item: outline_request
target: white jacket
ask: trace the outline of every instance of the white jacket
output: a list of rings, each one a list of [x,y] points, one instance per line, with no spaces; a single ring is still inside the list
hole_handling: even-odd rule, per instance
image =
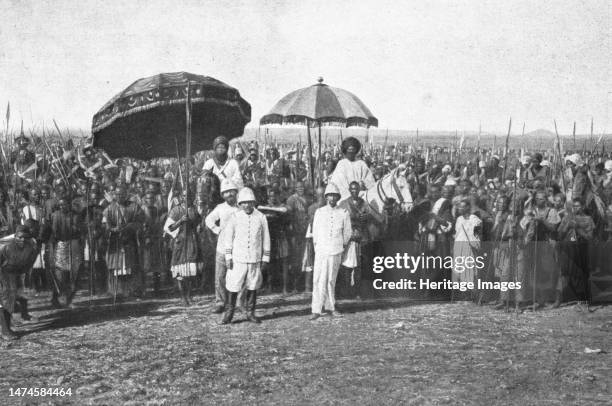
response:
[[[223,203],[219,204],[206,216],[205,221],[206,226],[218,236],[217,245],[217,253],[223,254],[225,253],[224,238],[224,230],[226,227],[229,220],[233,214],[240,210],[237,206],[231,206],[224,201]],[[219,221],[219,225],[215,224]]]
[[[242,210],[237,211],[232,215],[223,231],[223,239],[224,243],[226,260],[232,260],[239,263],[247,263],[270,262],[270,238],[267,220],[265,216],[255,208],[254,211],[249,215]]]
[[[345,246],[349,243],[352,233],[352,229],[350,220],[350,216],[347,210],[338,206],[334,207],[327,205],[316,210],[313,221],[312,231],[313,237],[313,242],[316,254],[329,255],[334,255],[342,253]]]

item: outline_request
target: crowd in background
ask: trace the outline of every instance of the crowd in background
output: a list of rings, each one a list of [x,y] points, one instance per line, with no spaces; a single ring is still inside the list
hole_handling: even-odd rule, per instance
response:
[[[231,298],[225,286],[226,246],[220,241],[229,215],[241,210],[237,197],[244,188],[252,192],[257,211],[265,216],[270,238],[269,265],[262,268],[262,292],[311,292],[313,288],[313,220],[317,209],[327,205],[325,187],[335,186],[340,206],[350,215],[351,233],[338,273],[338,293],[346,297],[373,296],[371,257],[384,249],[385,240],[404,241],[413,255],[488,255],[485,269],[463,272],[446,269],[432,270],[428,277],[458,281],[522,281],[526,289],[474,296],[474,292],[453,297],[494,302],[500,309],[512,302],[519,310],[527,304],[558,306],[565,301],[577,299],[588,303],[592,297],[590,278],[611,272],[606,248],[612,234],[612,161],[602,152],[525,151],[472,148],[427,148],[405,144],[372,148],[351,137],[332,147],[324,147],[319,161],[300,144],[274,145],[231,143],[223,137],[216,138],[212,151],[197,154],[192,161],[113,159],[89,145],[47,144],[22,136],[16,139],[13,151],[4,151],[0,196],[0,231],[7,251],[16,232],[35,241],[36,257],[17,283],[31,295],[50,290],[52,306],[69,306],[79,288],[94,294],[109,293],[115,300],[163,294],[174,281],[186,306],[194,290],[216,293],[216,312],[222,312]],[[384,207],[372,207],[363,197],[363,191],[374,188],[382,178],[400,175],[406,179],[412,197],[409,211],[392,198],[385,199]],[[239,292],[238,307],[247,305]]]

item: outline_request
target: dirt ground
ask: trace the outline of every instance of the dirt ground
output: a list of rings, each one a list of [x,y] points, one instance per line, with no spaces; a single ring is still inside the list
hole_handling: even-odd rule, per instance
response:
[[[268,295],[260,299],[258,314],[264,317],[261,325],[243,322],[244,315],[238,312],[235,325],[218,326],[219,316],[211,314],[212,296],[196,296],[196,306],[183,309],[176,298],[123,302],[114,308],[108,298],[78,297],[75,309],[57,311],[47,308],[47,297],[33,299],[33,313],[41,320],[14,328],[24,335],[16,342],[0,341],[0,404],[170,404],[305,404],[514,405],[575,405],[612,404],[612,306],[601,307],[591,313],[580,312],[573,306],[514,315],[469,303],[435,303],[400,299],[371,301],[340,301],[343,317],[326,316],[314,322],[308,320],[310,299],[302,295],[287,296]],[[9,388],[72,388],[72,397],[10,397]]]

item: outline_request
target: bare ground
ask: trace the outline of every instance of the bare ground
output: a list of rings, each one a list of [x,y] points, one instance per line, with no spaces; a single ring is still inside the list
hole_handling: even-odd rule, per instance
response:
[[[401,300],[339,302],[345,311],[342,318],[327,316],[313,322],[309,321],[309,300],[303,296],[282,297],[275,295],[261,297],[258,312],[265,319],[261,325],[239,322],[226,327],[217,324],[220,317],[212,314],[211,296],[198,296],[196,306],[184,309],[175,298],[123,303],[113,308],[108,299],[79,297],[75,309],[59,311],[48,310],[46,297],[34,302],[33,314],[40,317],[40,323],[28,323],[15,329],[25,334],[16,342],[0,342],[0,404],[15,404],[306,404],[515,405],[543,405],[612,404],[612,306],[602,307],[591,313],[579,312],[573,306],[516,315],[465,302],[451,304]],[[10,387],[71,387],[72,397],[8,397]],[[602,353],[584,353],[587,347]],[[238,312],[236,319],[240,322],[245,316]]]

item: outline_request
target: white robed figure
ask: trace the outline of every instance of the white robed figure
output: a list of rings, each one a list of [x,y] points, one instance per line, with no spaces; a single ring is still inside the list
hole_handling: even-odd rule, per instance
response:
[[[344,156],[338,163],[330,179],[329,183],[333,183],[338,189],[340,193],[340,202],[350,197],[349,184],[354,181],[359,183],[362,190],[367,190],[374,186],[376,182],[372,172],[365,162],[361,159],[357,159],[357,155],[361,149],[361,143],[354,137],[348,137],[342,141],[341,150]]]
[[[480,235],[482,223],[481,219],[475,215],[470,213],[470,203],[463,199],[459,204],[458,209],[460,214],[456,221],[455,230],[455,236],[453,250],[454,265],[452,275],[453,282],[471,282],[475,283],[476,269],[474,260],[478,254],[477,251],[480,250]],[[469,266],[466,266],[466,258],[474,258],[468,261]]]
[[[217,176],[221,182],[225,179],[230,179],[240,190],[243,186],[243,181],[239,163],[234,159],[229,158],[228,153],[229,142],[225,136],[219,136],[214,139],[213,144],[214,156],[206,161],[203,166],[203,170],[211,172]]]

